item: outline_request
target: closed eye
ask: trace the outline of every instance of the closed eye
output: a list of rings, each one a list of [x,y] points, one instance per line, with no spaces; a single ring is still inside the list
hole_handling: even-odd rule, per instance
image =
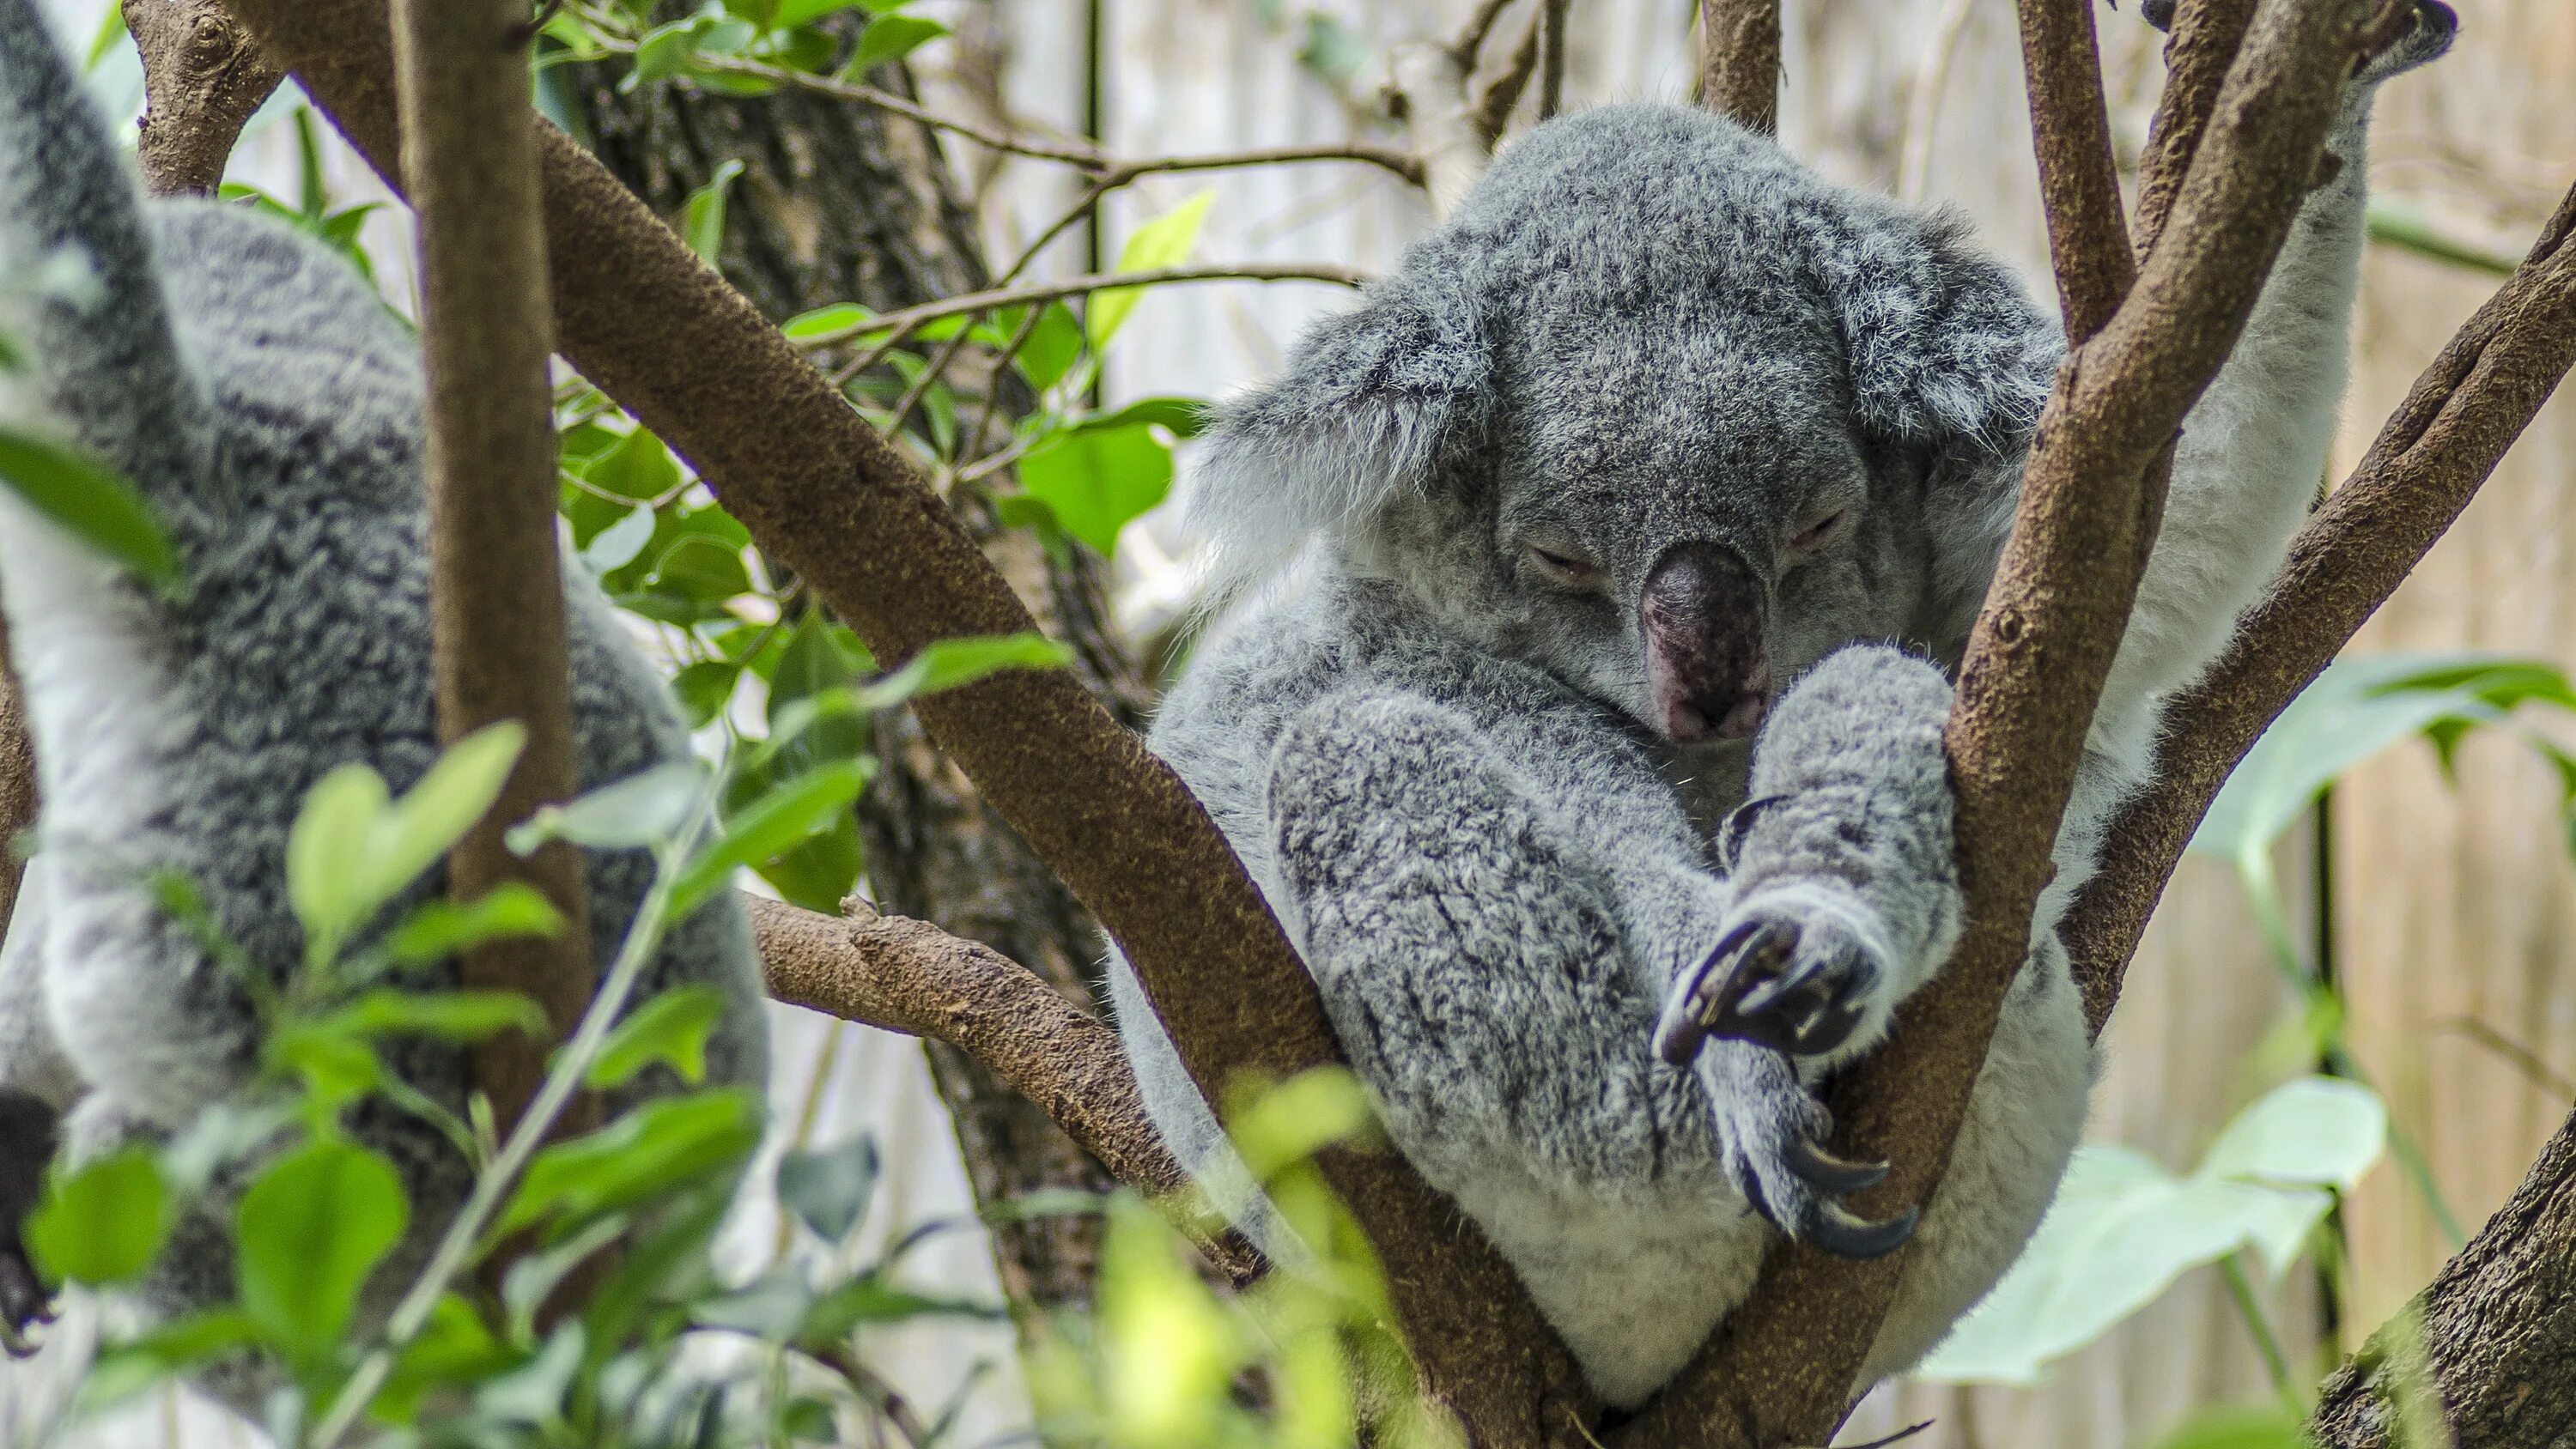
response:
[[[1569,588],[1585,588],[1597,583],[1601,576],[1599,568],[1587,560],[1554,550],[1531,545],[1527,547],[1527,554],[1540,573],[1552,583]]]
[[[1852,514],[1848,507],[1835,510],[1811,522],[1801,529],[1789,540],[1788,551],[1794,557],[1802,557],[1814,554],[1838,539],[1845,530]]]

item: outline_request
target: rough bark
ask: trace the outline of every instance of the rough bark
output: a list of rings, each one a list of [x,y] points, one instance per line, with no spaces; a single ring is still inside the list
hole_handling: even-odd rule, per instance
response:
[[[791,91],[740,99],[665,82],[618,94],[616,65],[574,73],[575,100],[602,162],[661,215],[673,218],[726,160],[741,161],[719,258],[721,269],[772,321],[843,300],[890,312],[977,290],[990,279],[974,222],[931,135],[917,124],[843,101]],[[991,947],[1073,1002],[1091,999],[1086,967],[1099,957],[1099,927],[957,769],[926,743],[908,713],[879,720],[878,742],[885,768],[861,807],[870,887],[885,905]],[[929,1032],[927,1055],[979,1200],[994,1203],[1046,1188],[1106,1189],[1111,1180],[1011,1079]],[[1142,697],[1133,667],[1108,626],[1097,569],[1085,555],[1052,562],[1024,531],[1003,532],[977,511],[968,526],[1051,636],[1075,645],[1092,687],[1125,704]],[[1049,1215],[996,1225],[993,1236],[999,1278],[1015,1301],[1042,1306],[1088,1301],[1097,1251],[1098,1220],[1078,1215]],[[1006,416],[1026,410],[1028,398],[1005,395]]]
[[[1779,79],[1782,66],[1781,6],[1778,0],[1699,0],[1701,62],[1700,103],[1752,129],[1771,135],[1777,132]]]
[[[137,45],[146,77],[147,108],[139,123],[138,159],[148,187],[157,194],[214,194],[239,131],[282,79],[217,0],[122,0],[122,16]]]
[[[2395,1426],[2416,1419],[2402,1407],[2411,1396],[2426,1414],[2437,1404],[2454,1449],[2567,1449],[2576,1439],[2576,1262],[2576,1117],[2571,1117],[2550,1140],[2520,1185],[2413,1305],[2415,1312],[2380,1333],[2324,1385],[2310,1428],[2320,1449],[2377,1449],[2405,1442]]]
[[[2106,1020],[2148,917],[2212,797],[2264,728],[2329,662],[2455,520],[2576,359],[2576,190],[2571,189],[2518,271],[2458,332],[2419,379],[2358,466],[2296,537],[2281,575],[2245,619],[2228,650],[2200,680],[2168,702],[2153,781],[2124,807],[2105,837],[2102,871],[2086,884],[2062,930],[2096,1032]]]
[[[447,861],[450,892],[466,902],[509,884],[540,890],[566,921],[557,934],[481,944],[464,953],[461,979],[472,989],[517,991],[537,999],[553,1027],[548,1041],[506,1032],[475,1046],[474,1078],[506,1134],[542,1083],[553,1043],[570,1036],[594,990],[581,854],[563,841],[522,858],[503,841],[508,826],[576,790],[568,637],[555,516],[556,456],[548,369],[552,343],[534,119],[526,100],[527,16],[518,0],[393,0],[405,180],[418,218],[431,576],[432,643],[439,735],[446,746],[502,721],[517,721],[526,742],[494,806],[457,845]]]

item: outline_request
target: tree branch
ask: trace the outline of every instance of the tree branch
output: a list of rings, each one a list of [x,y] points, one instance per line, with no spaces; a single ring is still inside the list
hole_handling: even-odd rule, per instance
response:
[[[2166,50],[2167,77],[2140,161],[2140,185],[2133,241],[2137,255],[2152,252],[2214,108],[2229,65],[2240,47],[2254,13],[2255,0],[2180,0]]]
[[[2081,345],[2102,329],[2128,293],[2135,276],[2135,260],[2128,241],[2107,114],[2091,0],[2023,0],[2021,37],[2052,261],[2070,345]]]
[[[2306,187],[2362,26],[2360,1],[2267,0],[2177,208],[2178,226],[2101,328],[2062,365],[2027,461],[2013,532],[1970,642],[1946,739],[1956,794],[1966,933],[1946,967],[1905,1005],[1892,1034],[1829,1092],[1846,1155],[1888,1160],[1891,1176],[1857,1206],[1873,1216],[1928,1201],[1938,1185],[2008,988],[2026,959],[2030,922],[2094,709],[2126,622],[2139,571],[2101,563],[2142,558],[2155,527],[2151,472],[2185,413],[2231,350]],[[1776,1251],[1749,1300],[1729,1316],[1700,1357],[1621,1438],[1634,1445],[1823,1443],[1840,1420],[1896,1288],[1906,1255],[1855,1263],[1794,1242]],[[2088,37],[2027,2],[2021,9],[2041,167],[2098,166],[2099,81],[2048,70],[2090,64]],[[2067,293],[2069,330],[2082,336],[2085,310],[2098,306],[2099,266],[2126,246],[2098,178],[2045,178],[2058,270],[2079,280]]]
[[[2229,649],[2197,682],[2165,705],[2161,743],[2151,781],[2115,817],[2101,852],[2102,870],[2086,884],[2062,929],[2095,1031],[2106,1021],[2147,920],[2192,832],[2226,777],[2267,725],[2334,656],[2450,526],[2576,359],[2576,190],[2571,190],[2514,276],[2458,332],[2420,377],[2359,465],[2294,539],[2283,573],[2244,619]]]
[[[568,136],[539,127],[559,346],[589,379],[691,460],[764,551],[798,573],[889,667],[936,638],[1028,630],[1031,617],[953,515],[784,338]],[[1313,982],[1223,838],[1177,778],[1063,671],[1014,671],[917,701],[914,710],[938,743],[1123,945],[1195,1080],[1216,1101],[1241,1072],[1276,1081],[1340,1057]],[[1549,1407],[1584,1398],[1574,1366],[1499,1253],[1398,1155],[1335,1149],[1319,1163],[1379,1254],[1394,1307],[1430,1390],[1486,1442],[1532,1442]],[[233,0],[233,11],[384,174],[400,176],[381,0]],[[1569,1422],[1546,1438],[1578,1443],[1581,1425]]]
[[[1242,263],[1200,266],[1184,266],[1092,274],[1046,282],[990,289],[883,313],[849,325],[797,337],[795,345],[811,351],[839,346],[862,336],[889,332],[886,342],[897,341],[933,321],[1029,303],[1049,301],[1113,288],[1227,280],[1274,281],[1316,281],[1354,288],[1366,286],[1370,274],[1328,263]]]
[[[1702,58],[1699,103],[1765,135],[1777,133],[1779,84],[1782,67],[1782,38],[1779,0],[1700,0],[1698,17]]]
[[[2433,1440],[2463,1449],[2516,1449],[2564,1442],[2576,1415],[2576,1383],[2566,1369],[2576,1358],[2576,1116],[2570,1116],[2544,1148],[2520,1185],[2400,1319],[2383,1329],[2324,1385],[2309,1429],[2320,1449],[2378,1449],[2402,1442],[2400,1398],[2426,1394],[2425,1411],[2438,1408],[2449,1432]]]
[[[579,851],[561,841],[523,859],[503,843],[507,826],[576,790],[568,639],[555,513],[556,450],[548,369],[552,346],[535,134],[528,99],[524,0],[392,0],[405,182],[418,219],[426,410],[433,662],[441,743],[450,744],[503,719],[521,722],[527,742],[497,803],[450,853],[448,889],[462,903],[509,883],[539,889],[566,920],[557,935],[487,943],[465,953],[461,976],[470,988],[521,991],[541,1003],[554,1029],[546,1041],[507,1032],[476,1046],[473,1075],[507,1133],[544,1079],[549,1050],[576,1028],[594,989],[583,864]]]
[[[859,897],[844,903],[847,918],[831,917],[774,900],[745,896],[771,997],[888,1031],[947,1042],[989,1067],[1011,1088],[1035,1103],[1118,1179],[1157,1199],[1185,1190],[1189,1176],[1170,1155],[1150,1119],[1115,1033],[1087,1010],[1062,996],[1032,972],[987,946],[954,936],[927,922],[878,913]],[[1202,1254],[1238,1285],[1264,1272],[1262,1257],[1239,1237],[1200,1237]]]
[[[148,105],[139,123],[138,160],[148,188],[156,194],[215,194],[241,128],[273,92],[281,78],[216,0],[122,0],[122,16],[142,59]]]

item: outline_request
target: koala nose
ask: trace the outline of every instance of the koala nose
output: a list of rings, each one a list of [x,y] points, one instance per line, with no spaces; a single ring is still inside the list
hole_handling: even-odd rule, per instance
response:
[[[1763,644],[1766,609],[1763,589],[1754,568],[1735,550],[1710,542],[1689,542],[1670,547],[1650,568],[1639,603],[1651,707],[1664,735],[1677,742],[1748,738],[1757,731],[1769,707],[1773,683]]]

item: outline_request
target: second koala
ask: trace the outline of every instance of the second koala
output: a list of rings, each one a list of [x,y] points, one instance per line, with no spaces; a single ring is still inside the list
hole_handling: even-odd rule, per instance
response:
[[[2345,164],[2305,205],[2239,347],[2185,426],[2160,539],[2095,726],[2049,889],[1942,1189],[1923,1217],[1866,1223],[1839,1204],[1883,1170],[1829,1155],[1816,1081],[1881,1039],[1894,1008],[1947,959],[1961,916],[1942,735],[1954,669],[2006,535],[2036,417],[2062,351],[2056,326],[1955,221],[1827,183],[1766,139],[1694,110],[1622,105],[1547,123],[1507,149],[1461,207],[1354,310],[1315,326],[1278,380],[1226,409],[1211,440],[1198,516],[1241,603],[1207,638],[1152,734],[1239,851],[1303,952],[1342,1043],[1399,1148],[1495,1240],[1607,1401],[1635,1405],[1665,1381],[1744,1295],[1777,1231],[1860,1256],[1919,1239],[1860,1386],[1918,1361],[2016,1257],[2053,1194],[2081,1127],[2093,1060],[2054,924],[2086,875],[2105,812],[2145,772],[2156,697],[2200,671],[2277,565],[2321,475],[2339,396],[2363,225],[2363,134],[2375,85],[2448,47],[2451,12],[2424,0],[2413,32],[2355,76],[2330,145]],[[1276,1234],[1123,959],[1110,976],[1121,1029],[1161,1132],[1257,1236]]]

